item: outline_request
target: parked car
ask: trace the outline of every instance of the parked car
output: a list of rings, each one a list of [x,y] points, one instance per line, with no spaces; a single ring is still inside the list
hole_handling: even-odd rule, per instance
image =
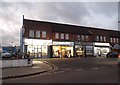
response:
[[[110,52],[105,56],[108,58],[120,58],[120,53],[116,52]]]
[[[4,58],[10,58],[11,56],[11,54],[5,51],[2,51],[1,55],[3,59]]]

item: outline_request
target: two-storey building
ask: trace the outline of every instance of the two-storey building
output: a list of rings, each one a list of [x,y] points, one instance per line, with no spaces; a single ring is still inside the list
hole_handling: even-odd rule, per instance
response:
[[[31,57],[32,56],[39,57],[64,57],[79,56],[83,57],[90,56],[106,56],[106,54],[110,51],[113,46],[120,43],[120,37],[119,35],[120,31],[107,30],[98,28],[94,28],[90,27],[80,26],[65,24],[56,23],[52,22],[40,21],[25,19],[23,19],[23,23],[24,33],[22,37],[23,40],[22,45],[23,49],[22,49],[24,53],[26,53],[30,52]]]

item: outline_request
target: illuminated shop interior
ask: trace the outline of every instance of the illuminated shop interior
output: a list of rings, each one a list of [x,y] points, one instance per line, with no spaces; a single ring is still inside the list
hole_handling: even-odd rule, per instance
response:
[[[52,41],[50,40],[45,40],[31,39],[25,39],[25,45],[27,45],[27,53],[30,52],[30,56],[41,57],[49,55],[48,54],[48,45],[51,45]]]
[[[73,46],[53,46],[53,57],[69,57],[73,56]]]
[[[85,54],[85,48],[84,50],[83,46],[79,45],[76,45],[75,48],[76,52],[76,56],[78,56],[83,57]]]
[[[109,51],[110,53],[110,44],[108,43],[95,43],[94,52],[94,56],[99,57],[106,57],[106,55]]]

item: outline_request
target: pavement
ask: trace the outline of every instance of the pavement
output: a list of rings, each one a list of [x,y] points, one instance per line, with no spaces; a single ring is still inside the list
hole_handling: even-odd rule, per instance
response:
[[[19,67],[15,67],[9,68],[11,67],[7,68],[3,68],[1,69],[2,71],[2,77],[0,79],[6,79],[13,78],[17,78],[22,77],[29,76],[37,74],[39,74],[53,70],[55,70],[56,69],[54,65],[49,63],[49,65],[47,62],[41,61],[33,61],[33,66]]]

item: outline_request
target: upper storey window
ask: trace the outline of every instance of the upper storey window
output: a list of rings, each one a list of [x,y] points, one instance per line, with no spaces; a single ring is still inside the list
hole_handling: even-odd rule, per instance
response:
[[[64,39],[64,33],[61,33],[60,37],[62,38],[60,39]]]
[[[89,41],[89,38],[87,34],[85,37],[86,41]]]
[[[39,38],[40,38],[40,31],[36,31],[36,37]]]
[[[82,41],[85,41],[85,37],[86,36],[82,35],[81,36]]]
[[[68,41],[69,37],[69,34],[65,34],[65,37]]]
[[[55,38],[58,39],[59,39],[59,33],[55,33]]]
[[[96,36],[96,41],[99,41],[99,36]]]
[[[46,38],[46,31],[42,31],[42,38]]]
[[[34,37],[34,30],[29,30],[29,37]]]

